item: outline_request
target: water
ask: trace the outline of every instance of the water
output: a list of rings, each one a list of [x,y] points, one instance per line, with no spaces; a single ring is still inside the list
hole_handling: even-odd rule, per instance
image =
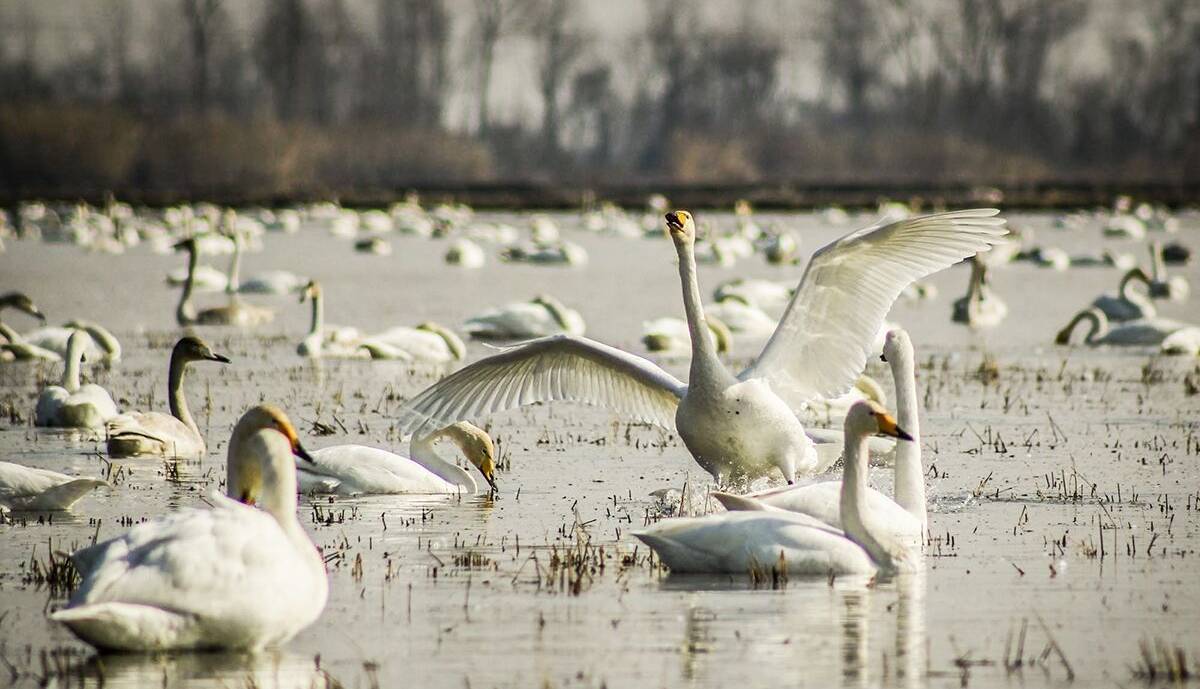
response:
[[[673,577],[655,567],[630,533],[664,510],[650,491],[687,488],[689,509],[702,510],[709,481],[672,434],[624,424],[606,411],[563,405],[516,410],[487,420],[505,461],[497,498],[378,497],[301,500],[302,517],[329,560],[331,599],[319,622],[281,649],[254,656],[221,654],[99,658],[43,615],[65,598],[29,581],[30,560],[119,533],[122,519],[151,519],[221,488],[227,437],[240,412],[263,399],[284,406],[311,448],[350,441],[401,449],[391,423],[401,402],[436,379],[440,369],[385,362],[304,362],[293,351],[307,326],[308,309],[289,297],[256,299],[280,310],[273,326],[248,335],[217,327],[200,333],[234,364],[196,364],[186,391],[211,448],[207,460],[169,465],[148,459],[115,461],[116,486],[84,498],[71,514],[22,514],[0,529],[0,675],[16,686],[144,686],[513,686],[1008,686],[1018,684],[1130,685],[1140,660],[1139,641],[1163,640],[1192,654],[1200,650],[1200,592],[1193,580],[1200,540],[1200,396],[1189,395],[1184,378],[1198,369],[1195,359],[1158,357],[1147,350],[1101,351],[1054,347],[1053,335],[1076,310],[1119,280],[1116,268],[1080,268],[1061,273],[1015,263],[994,273],[993,284],[1011,308],[1006,323],[981,336],[949,322],[950,302],[965,289],[967,270],[959,266],[935,277],[939,299],[897,305],[890,318],[909,327],[917,348],[933,540],[923,574],[876,581],[847,578],[752,583],[749,577]],[[348,242],[307,230],[296,236],[267,235],[265,251],[245,257],[243,276],[282,266],[323,280],[327,320],[371,330],[430,319],[454,326],[483,307],[550,292],[584,314],[592,337],[636,351],[641,320],[680,313],[680,295],[668,242],[566,233],[592,253],[586,269],[498,264],[476,271],[458,271],[441,263],[446,241],[395,237],[393,257],[356,255]],[[175,338],[174,297],[161,280],[181,259],[138,248],[119,256],[89,254],[73,246],[10,241],[0,259],[3,288],[26,290],[55,323],[85,314],[113,328],[126,348],[119,367],[93,373],[125,409],[165,409],[166,357]],[[29,426],[40,381],[58,377],[58,366],[20,363],[0,366],[0,410],[21,415],[0,425],[0,459],[94,477],[108,470],[97,440]],[[1012,224],[1037,229],[1037,242],[1077,252],[1108,247],[1144,254],[1141,243],[1101,240],[1098,229],[1056,232],[1048,215],[1012,216]],[[701,266],[704,291],[735,275],[799,279],[799,269],[771,267],[755,257],[729,269]],[[790,224],[802,234],[806,252],[836,235],[812,215],[765,217]],[[1198,321],[1195,302],[1163,306],[1163,315]],[[732,358],[744,362],[757,351],[757,343],[739,342]],[[1187,216],[1180,237],[1194,242],[1200,219]],[[874,362],[870,371],[891,391],[888,374]],[[668,370],[683,378],[686,361],[669,361]],[[7,322],[25,330],[27,318],[9,312]],[[198,295],[200,305],[221,304],[220,295]],[[890,489],[887,472],[875,472],[879,487]],[[1181,272],[1200,285],[1195,266]],[[334,430],[317,436],[314,421]],[[489,352],[472,343],[472,359]]]

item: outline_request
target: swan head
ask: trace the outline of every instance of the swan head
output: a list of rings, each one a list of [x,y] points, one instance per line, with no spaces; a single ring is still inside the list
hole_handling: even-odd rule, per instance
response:
[[[12,292],[0,297],[0,304],[19,310],[44,322],[46,318],[45,316],[28,296],[20,292]]]
[[[271,512],[280,494],[290,493],[294,501],[295,489],[295,465],[293,455],[310,462],[312,458],[300,444],[296,430],[282,410],[272,405],[264,404],[252,408],[243,415],[235,427],[229,444],[226,489],[229,496],[248,505],[261,504]]]
[[[667,233],[675,243],[690,243],[695,241],[696,237],[696,229],[694,220],[690,212],[683,210],[677,210],[665,214],[665,218]]]
[[[880,359],[886,363],[896,361],[900,361],[903,356],[911,357],[913,352],[913,346],[909,335],[905,329],[897,328],[888,331],[885,338],[885,341]]]
[[[912,436],[898,425],[896,419],[879,404],[871,400],[860,400],[851,406],[845,420],[845,425],[847,429],[863,435],[881,435],[893,437],[903,440],[912,441]]]
[[[453,439],[469,462],[477,468],[494,491],[498,490],[495,480],[496,461],[494,444],[489,434],[482,429],[467,421],[460,421],[442,430],[445,435]]]
[[[302,303],[309,299],[315,299],[321,295],[321,287],[319,282],[315,280],[309,280],[307,284],[301,289],[299,296],[299,301]]]
[[[178,356],[187,361],[201,361],[205,360],[223,363],[231,363],[230,359],[222,355],[213,352],[209,345],[196,336],[185,336],[176,343],[173,351],[172,358]]]
[[[194,237],[188,237],[174,244],[172,248],[176,251],[184,251],[195,252],[197,249],[196,238]]]

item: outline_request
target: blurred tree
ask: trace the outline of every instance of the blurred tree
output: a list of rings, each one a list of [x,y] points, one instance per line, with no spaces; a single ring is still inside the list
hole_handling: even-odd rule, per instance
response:
[[[187,27],[187,33],[191,54],[191,63],[192,77],[191,81],[193,105],[197,110],[205,110],[208,106],[210,91],[210,72],[212,47],[218,33],[228,29],[227,19],[224,14],[222,6],[223,0],[180,0],[181,12]]]
[[[543,153],[552,160],[560,154],[560,124],[561,120],[560,99],[563,85],[586,49],[589,39],[575,24],[575,0],[538,0],[530,9],[530,33],[537,44],[539,55],[539,83],[543,104],[543,113],[541,130]]]

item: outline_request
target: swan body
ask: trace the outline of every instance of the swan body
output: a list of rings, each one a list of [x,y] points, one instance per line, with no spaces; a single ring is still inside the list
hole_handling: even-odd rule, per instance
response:
[[[342,495],[377,494],[474,494],[478,488],[474,480],[464,469],[439,457],[434,448],[434,442],[443,437],[452,440],[471,464],[476,467],[494,489],[495,451],[491,438],[481,429],[466,422],[459,422],[422,438],[413,437],[409,458],[378,448],[352,444],[327,447],[312,451],[312,462],[297,461],[297,473],[300,491],[304,493],[334,493]]]
[[[468,238],[460,238],[452,242],[445,256],[445,263],[467,269],[474,269],[481,268],[486,262],[486,256],[483,249],[475,242]]]
[[[689,381],[686,385],[647,359],[579,336],[561,335],[536,339],[472,363],[423,391],[405,405],[398,425],[403,433],[429,423],[438,426],[531,403],[567,400],[607,407],[628,418],[675,429],[697,462],[721,481],[753,478],[776,467],[788,482],[819,467],[819,457],[793,411],[814,399],[834,397],[847,390],[863,369],[885,315],[904,286],[985,249],[1005,232],[995,210],[982,209],[915,217],[852,232],[815,253],[786,312],[758,358],[735,378],[721,363],[709,335],[696,274],[694,220],[685,210],[666,214],[666,224],[678,255],[684,305],[692,348]]]
[[[585,330],[585,324],[578,312],[566,307],[556,299],[547,295],[541,295],[528,302],[515,302],[499,308],[490,310],[466,321],[463,327],[473,337],[500,339],[515,339],[541,337],[561,333],[581,336]]]
[[[293,453],[306,456],[289,421],[277,408],[262,406],[249,410],[236,425],[229,448],[227,489],[231,497],[212,494],[209,509],[184,509],[163,518],[145,522],[112,539],[76,552],[72,558],[84,578],[67,606],[49,617],[68,626],[81,639],[101,649],[125,651],[161,651],[215,649],[253,650],[285,642],[318,618],[329,594],[323,559],[298,521]]]
[[[689,355],[691,350],[690,337],[687,322],[679,318],[665,317],[643,323],[641,342],[649,350],[666,356]],[[711,337],[718,353],[727,353],[732,347],[732,332],[718,318],[709,316],[707,320]]]
[[[28,467],[8,462],[0,462],[0,506],[15,510],[67,510],[77,501],[96,487],[108,485],[105,481],[74,477],[48,470]]]
[[[38,397],[35,413],[35,425],[45,427],[83,428],[91,429],[103,427],[106,421],[117,415],[116,404],[106,390],[95,384],[80,385],[80,370],[86,339],[91,337],[82,331],[77,331],[70,337],[61,386],[47,386]]]
[[[910,548],[921,548],[927,528],[927,511],[925,503],[924,472],[921,460],[915,377],[915,357],[910,339],[904,330],[894,330],[889,333],[884,355],[895,377],[899,415],[898,424],[907,431],[911,439],[897,443],[895,465],[895,500],[867,487],[863,494],[867,510],[878,518],[896,542]],[[842,482],[829,481],[800,486],[793,486],[741,496],[718,493],[713,494],[728,510],[747,509],[745,501],[750,500],[750,509],[759,504],[805,514],[839,530],[843,528],[840,511]]]
[[[1192,333],[1200,329],[1194,326],[1164,318],[1143,319],[1120,322],[1111,326],[1105,314],[1097,308],[1092,307],[1077,314],[1056,336],[1056,344],[1068,345],[1075,328],[1082,320],[1089,320],[1091,324],[1083,342],[1091,346],[1155,346],[1172,347],[1172,353],[1186,353],[1190,348],[1189,343],[1197,336]]]
[[[549,265],[556,264],[575,266],[585,266],[588,262],[588,255],[586,249],[575,243],[567,241],[563,241],[550,244],[538,243],[508,247],[500,256],[507,261]]]
[[[1154,318],[1157,314],[1156,309],[1148,298],[1133,290],[1133,285],[1138,282],[1150,289],[1151,285],[1150,277],[1140,268],[1134,267],[1126,272],[1122,278],[1117,294],[1104,294],[1096,298],[1091,305],[1103,312],[1109,321],[1127,321],[1146,318]]]
[[[759,309],[776,318],[782,315],[793,295],[795,285],[779,281],[736,278],[721,283],[714,291],[714,300],[720,303],[732,298]]]
[[[863,401],[853,407],[846,419],[847,460],[844,481],[837,487],[840,497],[838,510],[844,529],[838,529],[805,514],[771,508],[740,511],[695,518],[667,519],[634,535],[650,546],[673,572],[739,574],[776,567],[782,563],[788,574],[834,576],[914,569],[919,562],[919,549],[895,540],[885,524],[886,517],[872,511],[871,500],[863,498],[867,471],[864,441],[868,433],[881,432],[905,439],[906,434],[884,410],[873,402]]]
[[[155,411],[143,412],[128,412],[109,419],[106,425],[108,455],[115,458],[147,455],[187,459],[200,459],[206,455],[205,441],[190,412],[182,389],[188,363],[205,360],[229,364],[229,359],[213,352],[209,346],[197,337],[187,336],[177,341],[170,358],[168,380],[168,395],[170,414]]]
[[[274,270],[260,273],[241,283],[238,287],[238,292],[244,294],[270,294],[279,295],[296,293],[302,290],[308,283],[309,279],[285,270]]]
[[[1007,316],[1008,306],[991,290],[987,275],[987,263],[977,257],[971,260],[971,271],[967,295],[954,302],[952,320],[958,323],[963,323],[973,328],[988,328],[996,326]]]
[[[733,297],[727,297],[726,299],[705,307],[705,316],[712,315],[725,323],[728,329],[732,332],[752,338],[767,338],[775,331],[778,321],[759,308]]]
[[[426,322],[415,327],[397,326],[364,339],[359,346],[368,350],[373,359],[400,359],[439,363],[444,363],[464,359],[466,352],[465,343],[453,332],[435,323]]]

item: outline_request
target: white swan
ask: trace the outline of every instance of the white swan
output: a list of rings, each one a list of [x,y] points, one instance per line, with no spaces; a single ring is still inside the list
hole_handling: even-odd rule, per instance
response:
[[[486,257],[483,249],[471,239],[463,237],[452,242],[445,255],[445,263],[468,269],[476,269],[482,267],[486,262]]]
[[[1091,324],[1083,343],[1092,346],[1159,346],[1165,353],[1178,354],[1195,353],[1195,349],[1200,349],[1200,327],[1164,318],[1143,319],[1120,322],[1112,326],[1101,310],[1092,307],[1077,314],[1056,336],[1055,343],[1061,345],[1069,345],[1074,330],[1081,321],[1088,320]]]
[[[973,328],[988,328],[996,326],[1007,316],[1008,310],[1007,306],[991,289],[987,274],[988,270],[987,263],[978,257],[973,257],[970,262],[971,268],[967,294],[954,302],[952,318],[954,322],[963,323]]]
[[[775,281],[759,279],[733,278],[722,283],[714,290],[713,296],[715,301],[722,302],[729,298],[735,298],[744,303],[758,308],[775,318],[780,317],[790,301],[794,292],[795,285],[789,282]]]
[[[1137,281],[1151,289],[1151,278],[1139,267],[1133,267],[1122,276],[1117,294],[1101,294],[1090,305],[1102,311],[1109,321],[1125,321],[1156,317],[1157,311],[1150,299],[1134,291],[1133,286]]]
[[[196,459],[205,457],[205,442],[190,412],[183,390],[183,382],[188,364],[194,361],[214,361],[229,364],[229,359],[213,352],[205,342],[194,336],[185,336],[177,342],[170,357],[168,381],[168,397],[170,414],[155,411],[145,412],[129,412],[113,417],[106,425],[108,454],[113,457],[123,457],[150,455],[172,458]]]
[[[61,360],[61,355],[41,347],[28,343],[15,329],[0,321],[0,336],[6,341],[0,345],[0,354],[4,354],[3,360],[43,360],[54,361]],[[5,308],[12,308],[23,312],[44,322],[46,318],[29,297],[19,292],[11,292],[0,296],[0,316]]]
[[[97,487],[109,485],[101,480],[74,477],[48,470],[28,467],[8,462],[0,462],[0,506],[15,510],[68,510],[82,497]]]
[[[237,291],[242,294],[265,294],[280,295],[296,293],[304,289],[310,279],[285,270],[272,270],[259,273],[248,279],[240,282]]]
[[[906,331],[899,329],[889,332],[883,355],[893,371],[897,389],[898,423],[911,437],[896,444],[894,500],[871,488],[866,488],[863,496],[869,509],[890,532],[892,538],[908,547],[921,548],[927,529],[924,477],[921,457],[914,354],[911,341]],[[841,482],[827,481],[806,485],[781,488],[740,496],[717,492],[712,493],[728,510],[756,509],[761,504],[807,515],[836,528],[842,529],[840,510]]]
[[[480,338],[501,339],[517,339],[546,336],[561,333],[581,336],[585,330],[585,323],[578,312],[568,308],[552,296],[542,294],[527,302],[515,302],[483,313],[467,320],[462,328],[472,336]]]
[[[48,386],[42,390],[37,401],[35,413],[35,425],[45,427],[102,428],[107,420],[117,415],[116,405],[107,391],[95,384],[80,385],[80,372],[86,339],[91,337],[86,333],[78,330],[70,336],[63,374],[60,386]]]
[[[362,336],[356,328],[324,324],[323,290],[319,282],[311,279],[300,293],[300,302],[311,301],[311,313],[310,330],[297,348],[297,353],[309,359],[326,358],[366,358],[367,354],[358,348]]]
[[[643,323],[641,341],[647,350],[669,357],[674,356],[691,355],[691,345],[687,321],[672,317],[664,317]],[[712,340],[718,354],[727,353],[732,349],[733,335],[729,328],[718,318],[706,314],[706,320]]]
[[[793,300],[775,332],[755,362],[736,378],[723,367],[709,336],[701,301],[694,257],[695,224],[686,210],[667,214],[667,226],[677,252],[692,351],[689,385],[644,358],[582,337],[560,336],[537,339],[466,366],[417,395],[401,410],[400,431],[410,431],[426,423],[434,427],[535,402],[569,400],[607,407],[629,418],[675,429],[699,464],[720,481],[757,476],[778,467],[787,481],[816,470],[820,460],[793,410],[818,397],[833,397],[845,391],[862,371],[879,327],[902,287],[990,246],[1004,231],[997,211],[984,208],[913,218],[856,231],[819,250],[810,261]]]
[[[493,442],[485,431],[467,422],[459,422],[421,438],[413,437],[408,457],[377,448],[352,444],[327,447],[312,451],[312,462],[297,461],[299,488],[302,493],[334,493],[342,495],[375,494],[474,494],[478,488],[475,480],[462,468],[441,458],[434,449],[435,442],[443,437],[452,441],[471,464],[477,468],[491,487],[495,489],[495,451]]]
[[[230,294],[230,303],[226,306],[209,308],[197,311],[190,301],[194,290],[194,279],[198,256],[197,238],[192,237],[181,241],[174,246],[176,250],[185,250],[188,254],[188,278],[184,284],[176,311],[176,319],[179,326],[202,325],[231,325],[245,327],[256,326],[273,320],[274,314],[272,310],[244,303],[237,299],[236,293]],[[240,253],[240,249],[235,247],[235,257]],[[234,245],[240,247],[240,241]],[[236,285],[230,288],[236,290]]]
[[[204,263],[196,267],[193,278],[193,290],[197,292],[224,292],[228,289],[229,281],[227,273]],[[168,271],[166,282],[170,287],[181,287],[187,282],[188,270],[187,265]]]
[[[436,323],[427,321],[415,327],[397,326],[365,338],[357,346],[367,351],[373,359],[396,359],[437,363],[445,363],[463,359],[466,354],[466,345],[454,332]]]
[[[504,261],[551,265],[558,264],[580,267],[588,264],[588,254],[585,248],[570,241],[557,241],[552,243],[536,243],[513,246],[506,249],[501,253],[501,257]]]
[[[905,439],[907,435],[887,412],[873,402],[863,401],[851,408],[845,423],[846,465],[840,488],[839,512],[844,531],[803,514],[774,509],[735,512],[691,518],[668,519],[633,534],[652,548],[673,572],[743,574],[783,566],[788,575],[823,575],[871,574],[877,571],[906,571],[918,568],[920,561],[919,550],[895,539],[883,516],[872,511],[871,501],[862,499],[866,490],[867,452],[865,442],[869,434],[882,433]]]
[[[229,445],[227,491],[234,499],[213,493],[211,509],[187,509],[138,525],[119,536],[77,552],[71,557],[84,578],[66,608],[50,614],[51,619],[65,624],[80,638],[98,648],[125,651],[160,651],[194,649],[251,649],[284,643],[317,619],[324,607],[329,589],[322,557],[298,521],[294,455],[307,456],[284,412],[265,404],[247,411],[235,428]]]
[[[778,324],[778,319],[772,317],[758,307],[736,296],[728,296],[721,300],[704,307],[705,316],[714,316],[722,321],[730,331],[751,338],[767,338],[774,333]]]

